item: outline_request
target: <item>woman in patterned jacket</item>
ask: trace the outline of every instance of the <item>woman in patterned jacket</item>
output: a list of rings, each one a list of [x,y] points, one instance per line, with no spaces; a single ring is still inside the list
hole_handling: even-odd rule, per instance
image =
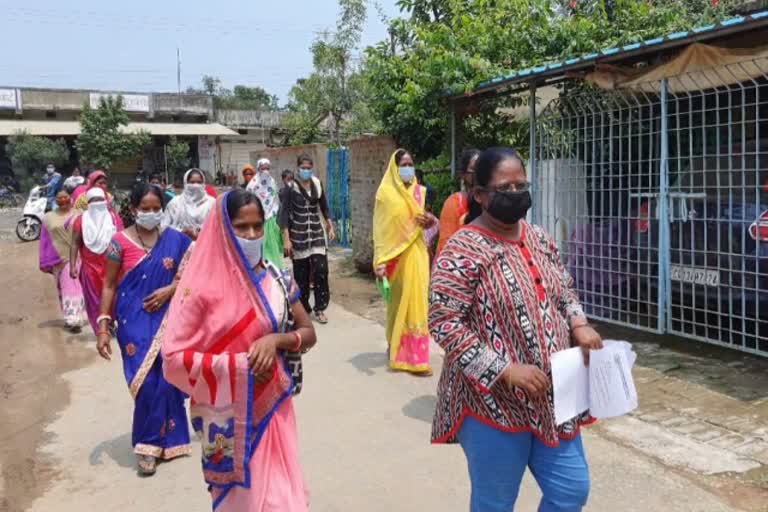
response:
[[[430,329],[435,341],[445,349],[446,357],[440,381],[432,438],[434,443],[460,443],[466,455],[472,485],[471,512],[508,512],[513,509],[526,466],[530,468],[543,493],[539,512],[579,511],[586,503],[589,490],[589,475],[579,430],[581,425],[591,422],[588,413],[557,426],[554,415],[550,364],[552,353],[574,346],[582,347],[587,358],[590,350],[603,346],[599,334],[588,324],[569,275],[562,264],[552,238],[541,229],[523,220],[532,202],[523,161],[512,148],[492,148],[483,152],[477,161],[474,197],[482,209],[479,215],[468,215],[466,228],[455,233],[437,259],[433,276],[430,303]]]

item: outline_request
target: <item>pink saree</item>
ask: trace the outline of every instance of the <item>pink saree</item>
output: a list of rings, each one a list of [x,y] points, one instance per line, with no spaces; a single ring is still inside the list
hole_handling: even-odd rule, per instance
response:
[[[287,512],[304,512],[308,510],[308,495],[299,461],[296,425],[291,398],[293,383],[284,361],[279,356],[271,381],[258,385],[248,369],[247,351],[252,342],[278,330],[287,311],[285,294],[279,280],[267,271],[256,274],[250,270],[235,238],[226,209],[227,194],[219,198],[207,219],[184,270],[165,322],[159,329],[166,379],[191,396],[191,422],[203,444],[203,476],[210,487],[214,509],[220,511]],[[298,301],[298,291],[293,284],[290,290],[290,302]]]

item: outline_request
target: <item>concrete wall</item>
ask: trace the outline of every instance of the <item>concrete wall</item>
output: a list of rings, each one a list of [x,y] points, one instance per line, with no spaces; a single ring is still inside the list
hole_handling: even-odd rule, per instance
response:
[[[239,184],[242,180],[241,170],[243,166],[247,164],[255,164],[256,160],[252,159],[252,154],[260,152],[266,149],[263,135],[250,134],[234,137],[221,137],[219,144],[219,160],[221,168],[225,175],[233,177]]]
[[[283,122],[286,115],[284,112],[270,112],[239,110],[217,110],[215,116],[215,121],[231,128],[251,128],[255,127],[274,128],[279,128],[283,126]]]
[[[180,95],[168,93],[151,94],[151,99],[155,115],[167,113],[175,114],[205,116],[207,118],[211,118],[213,113],[213,107],[212,100],[208,95],[190,94],[184,94]]]
[[[89,92],[85,91],[66,91],[44,90],[31,90],[21,89],[22,107],[23,110],[41,110],[45,111],[60,110],[65,110],[80,111],[85,103],[88,103],[90,98]]]
[[[307,154],[313,159],[315,174],[321,181],[326,188],[327,186],[327,159],[328,147],[323,144],[314,144],[312,145],[307,145],[272,148],[267,148],[260,151],[256,151],[251,154],[251,163],[255,165],[259,158],[267,158],[271,161],[273,174],[278,180],[283,169],[297,170],[297,158],[302,154]]]
[[[352,241],[353,257],[356,268],[361,272],[368,273],[372,271],[373,255],[372,224],[376,192],[392,154],[397,148],[393,139],[387,136],[378,136],[352,140],[349,145],[350,153],[350,205],[352,225]]]

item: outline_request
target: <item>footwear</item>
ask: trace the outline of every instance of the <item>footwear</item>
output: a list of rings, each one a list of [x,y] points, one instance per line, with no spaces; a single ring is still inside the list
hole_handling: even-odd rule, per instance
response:
[[[138,469],[140,476],[152,476],[156,473],[157,461],[156,457],[145,455],[139,455],[137,459]]]
[[[73,334],[79,334],[82,332],[82,328],[79,326],[77,325],[73,325],[75,326],[69,326],[67,327],[69,331]]]
[[[314,317],[317,322],[321,324],[327,324],[328,320],[324,313],[321,311],[317,311],[314,313]]]

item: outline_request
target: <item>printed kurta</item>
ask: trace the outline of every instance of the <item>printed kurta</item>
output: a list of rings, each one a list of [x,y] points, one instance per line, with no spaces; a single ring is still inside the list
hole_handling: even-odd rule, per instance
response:
[[[551,375],[550,357],[553,353],[569,348],[571,322],[584,323],[584,313],[573,287],[573,280],[563,265],[554,242],[542,229],[523,222],[519,241],[509,241],[479,227],[470,226],[454,234],[436,261],[431,290],[430,311],[430,329],[434,338],[447,352],[438,390],[438,402],[433,424],[432,440],[436,443],[456,442],[456,434],[466,416],[470,415],[501,430],[516,432],[530,431],[549,446],[556,446],[559,438],[571,439],[576,436],[580,425],[592,420],[587,414],[558,427],[555,422],[551,390],[546,396],[532,398],[521,388],[509,389],[497,380],[509,364],[531,364]]]

